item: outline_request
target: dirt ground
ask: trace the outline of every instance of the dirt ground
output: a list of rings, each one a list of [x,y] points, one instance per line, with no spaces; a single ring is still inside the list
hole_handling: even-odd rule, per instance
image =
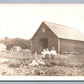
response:
[[[44,61],[45,63],[45,65],[41,65],[41,64],[37,66],[31,67],[29,67],[30,62],[31,63],[34,58],[34,57],[31,53],[31,51],[24,51],[24,50],[20,52],[12,52],[10,51],[0,52],[0,76],[84,76],[84,57],[80,55],[76,56],[77,55],[59,55],[53,60],[52,61],[48,60]]]

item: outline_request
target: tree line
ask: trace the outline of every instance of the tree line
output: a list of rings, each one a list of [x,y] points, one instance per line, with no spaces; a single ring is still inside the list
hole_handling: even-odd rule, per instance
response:
[[[0,43],[4,43],[7,47],[7,50],[9,50],[14,46],[19,46],[23,49],[31,49],[31,39],[25,40],[27,39],[17,38],[12,38],[4,37],[4,39],[2,39],[1,38]]]

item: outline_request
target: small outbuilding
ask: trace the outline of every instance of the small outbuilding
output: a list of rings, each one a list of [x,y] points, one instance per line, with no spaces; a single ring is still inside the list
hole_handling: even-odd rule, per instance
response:
[[[81,32],[74,28],[72,28],[58,24],[53,23],[44,21],[43,23],[42,21],[42,23],[32,38],[32,53],[39,52],[43,49],[48,48],[49,48],[50,51],[52,47],[56,47],[55,48],[58,53],[67,52],[84,52],[84,36]]]
[[[19,46],[13,46],[11,50],[12,51],[20,52],[21,51],[21,47]]]
[[[0,43],[0,52],[5,51],[6,51],[6,45],[4,43]]]

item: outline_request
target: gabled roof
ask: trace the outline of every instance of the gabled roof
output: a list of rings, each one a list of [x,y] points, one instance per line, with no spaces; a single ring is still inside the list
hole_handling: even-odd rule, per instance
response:
[[[81,32],[74,28],[72,28],[65,26],[53,23],[44,21],[44,25],[45,23],[47,27],[48,26],[49,29],[59,38],[68,39],[73,40],[84,41],[84,34],[81,33]]]

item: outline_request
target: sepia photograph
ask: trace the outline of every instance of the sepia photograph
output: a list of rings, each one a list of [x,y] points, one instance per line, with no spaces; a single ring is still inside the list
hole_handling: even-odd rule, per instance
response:
[[[57,77],[66,76],[64,77],[71,76],[69,77],[76,76],[77,77],[82,76],[83,78],[84,74],[84,4],[4,4],[6,3],[2,4],[0,2],[0,77],[4,76],[23,76],[27,77],[37,76],[41,77],[44,76],[46,80],[46,76],[52,77],[51,76]]]

